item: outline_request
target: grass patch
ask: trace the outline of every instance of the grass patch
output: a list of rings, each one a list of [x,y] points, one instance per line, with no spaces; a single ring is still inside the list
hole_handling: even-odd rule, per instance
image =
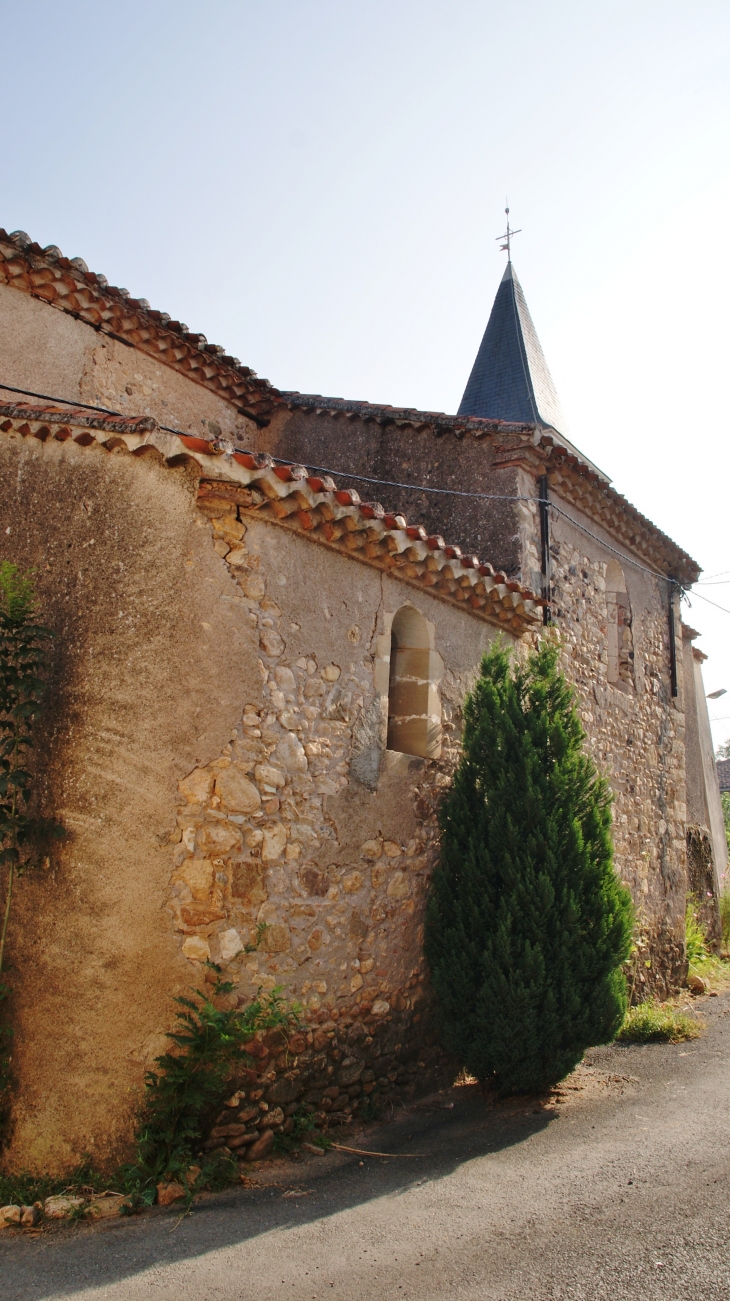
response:
[[[677,1043],[698,1038],[702,1032],[702,1024],[698,1023],[694,1016],[678,1007],[670,1004],[660,1004],[652,999],[629,1009],[622,1027],[617,1037],[619,1042],[664,1042]]]
[[[722,947],[725,952],[730,951],[730,888],[726,887],[722,891],[719,897],[719,901],[722,935]]]
[[[43,1202],[48,1197],[67,1193],[71,1195],[86,1196],[106,1190],[114,1181],[95,1172],[87,1159],[83,1164],[59,1178],[48,1175],[35,1175],[25,1171],[14,1174],[0,1173],[0,1205],[30,1205],[38,1201]]]
[[[730,983],[730,962],[726,954],[717,955],[711,952],[703,925],[700,921],[694,897],[688,896],[686,913],[686,953],[688,964],[688,977],[698,976],[704,981],[706,988],[725,989]],[[719,899],[720,914],[723,931],[723,951],[726,947],[726,932],[730,932],[730,894],[722,892]]]
[[[730,962],[725,956],[713,954],[708,945],[706,935],[697,913],[695,900],[690,896],[687,903],[686,918],[686,953],[688,964],[688,976],[699,976],[705,983],[706,987],[725,988],[730,982]],[[725,936],[726,928],[730,928],[730,895],[722,893],[719,900],[721,921],[723,929],[723,949],[725,946]]]
[[[724,992],[730,984],[730,960],[726,957],[709,954],[704,961],[692,964],[689,969],[690,973],[699,975],[705,983],[707,988],[719,992]]]

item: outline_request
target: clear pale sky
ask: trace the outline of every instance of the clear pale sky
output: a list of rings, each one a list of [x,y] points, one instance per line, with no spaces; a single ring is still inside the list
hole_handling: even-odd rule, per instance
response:
[[[559,0],[506,4],[483,0],[128,0],[101,4],[5,0],[2,10],[4,116],[0,224],[59,247],[217,342],[280,387],[455,412],[504,267],[496,236],[503,230],[505,194],[517,227],[514,260],[568,419],[572,439],[638,507],[724,583],[696,589],[730,611],[730,552],[728,463],[730,8],[725,0]],[[728,696],[710,704],[717,742],[730,736],[730,617],[696,596],[683,617],[702,631],[707,691],[727,686]]]

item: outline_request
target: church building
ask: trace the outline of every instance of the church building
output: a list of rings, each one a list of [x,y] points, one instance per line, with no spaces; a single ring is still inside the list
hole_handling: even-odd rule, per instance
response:
[[[0,229],[0,556],[34,572],[43,622],[54,631],[50,702],[37,737],[39,806],[69,833],[41,868],[20,878],[11,921],[15,1095],[5,1157],[13,1167],[62,1172],[88,1152],[100,1163],[126,1152],[146,1070],[165,1048],[178,994],[202,983],[215,962],[234,985],[234,1003],[276,986],[304,1007],[304,1028],[286,1043],[271,1035],[257,1046],[255,1119],[230,1145],[240,1158],[263,1152],[303,1105],[324,1125],[339,1124],[448,1080],[449,1065],[439,1048],[422,951],[424,901],[438,849],[437,807],[458,759],[462,705],[486,648],[499,635],[520,655],[541,636],[558,634],[593,756],[613,788],[616,866],[635,899],[639,930],[634,996],[667,995],[685,978],[684,919],[688,889],[702,895],[711,927],[727,855],[696,634],[681,621],[680,596],[699,576],[697,563],[626,500],[569,439],[553,382],[510,259],[456,415],[428,412],[277,389],[218,346],[52,247]]]

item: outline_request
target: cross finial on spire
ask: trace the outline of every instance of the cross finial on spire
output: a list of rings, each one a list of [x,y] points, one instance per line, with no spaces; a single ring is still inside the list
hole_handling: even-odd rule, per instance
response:
[[[521,228],[517,230],[511,228],[509,222],[509,215],[510,209],[506,205],[505,212],[507,219],[507,224],[505,233],[497,238],[496,236],[497,241],[503,240],[505,242],[501,244],[501,251],[507,251],[508,255],[508,263],[511,262],[511,241],[513,236],[521,232]]]

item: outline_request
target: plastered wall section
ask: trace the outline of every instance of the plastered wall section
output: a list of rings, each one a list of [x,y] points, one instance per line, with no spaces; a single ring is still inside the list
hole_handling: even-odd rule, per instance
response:
[[[49,439],[44,443],[2,432],[0,439],[0,557],[34,570],[42,620],[54,631],[47,715],[37,734],[40,811],[61,821],[69,835],[42,867],[23,876],[17,885],[9,935],[14,1087],[14,1107],[7,1162],[17,1168],[63,1171],[88,1152],[100,1163],[123,1150],[129,1139],[145,1066],[161,1048],[172,1018],[171,996],[189,985],[190,965],[180,952],[164,906],[169,894],[170,846],[180,778],[221,755],[245,703],[261,704],[258,640],[251,631],[241,591],[211,545],[210,528],[195,507],[196,481],[185,468],[166,469],[153,451],[142,457]]]
[[[685,723],[680,624],[675,611],[679,695],[671,697],[668,596],[667,584],[627,562],[622,563],[631,610],[632,680],[614,684],[608,682],[608,634],[609,606],[606,597],[606,568],[616,554],[555,513],[551,515],[551,555],[552,619],[563,641],[562,663],[567,676],[577,689],[588,748],[613,789],[615,864],[635,900],[644,955],[637,979],[643,990],[661,995],[677,988],[684,975],[684,919],[686,888],[686,842]],[[523,573],[540,569],[538,509],[532,501],[519,504],[523,545]],[[571,512],[594,534],[598,528],[571,507]],[[527,497],[532,479],[524,474],[522,491]]]
[[[257,427],[239,413],[233,405],[165,365],[34,297],[0,282],[0,356],[4,383],[48,396],[100,406],[128,416],[150,415],[161,424],[192,434],[237,435],[253,445]],[[22,396],[6,393],[5,400],[23,401]]]

